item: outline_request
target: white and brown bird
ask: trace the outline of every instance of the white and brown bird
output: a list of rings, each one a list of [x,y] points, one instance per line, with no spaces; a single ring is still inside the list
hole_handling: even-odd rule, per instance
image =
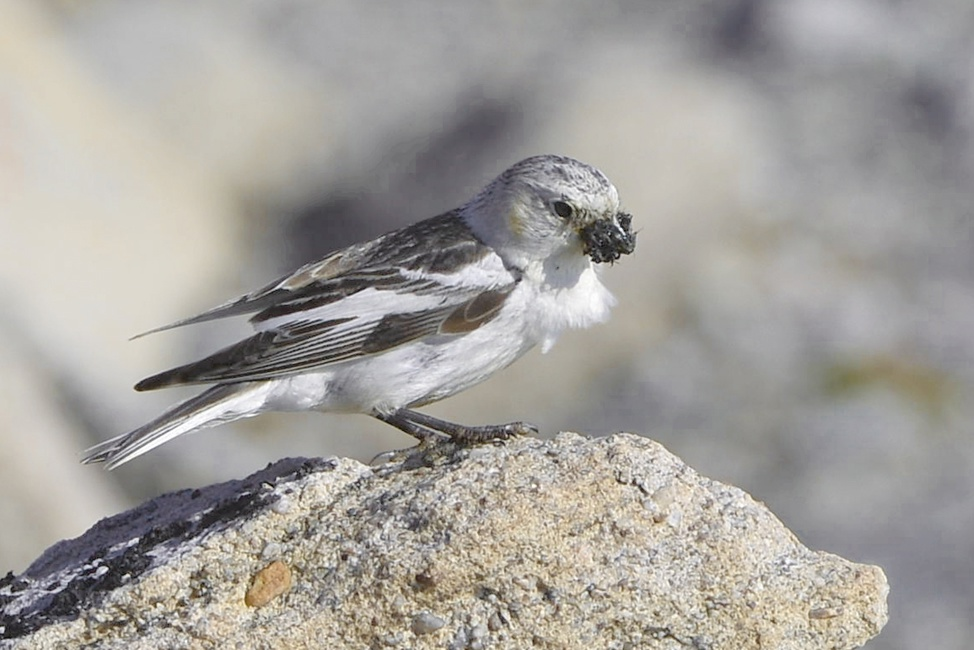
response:
[[[269,411],[315,411],[369,414],[425,442],[443,439],[472,443],[532,432],[535,428],[522,422],[474,427],[439,420],[411,409],[448,397],[485,380],[539,343],[546,352],[565,328],[583,328],[606,320],[615,300],[601,282],[594,266],[633,252],[635,244],[630,215],[621,210],[617,190],[600,170],[569,157],[542,155],[517,162],[457,209],[328,255],[263,288],[205,312],[147,333],[248,313],[256,334],[200,360],[148,377],[135,386],[141,391],[186,384],[212,384],[209,388],[138,429],[89,448],[83,463],[104,462],[111,469],[185,433]]]

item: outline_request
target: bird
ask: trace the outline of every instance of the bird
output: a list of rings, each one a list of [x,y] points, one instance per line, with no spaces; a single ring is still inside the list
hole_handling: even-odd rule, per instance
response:
[[[616,300],[600,279],[596,266],[613,263],[636,250],[631,215],[621,209],[618,191],[601,170],[570,157],[548,154],[526,158],[508,168],[460,207],[325,256],[261,288],[199,314],[143,333],[137,337],[212,320],[249,314],[255,334],[201,359],[151,376],[135,384],[137,392],[182,385],[210,385],[203,392],[175,406],[144,426],[91,447],[81,461],[113,469],[185,433],[272,411],[312,411],[366,414],[393,426],[428,445],[449,441],[466,446],[538,432],[526,422],[476,426],[457,424],[414,410],[477,385],[539,344],[546,353],[565,329],[586,327],[606,321]]]

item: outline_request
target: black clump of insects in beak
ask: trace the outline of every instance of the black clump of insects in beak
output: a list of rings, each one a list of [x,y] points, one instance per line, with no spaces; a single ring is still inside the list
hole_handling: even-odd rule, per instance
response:
[[[613,263],[623,255],[631,254],[635,248],[635,235],[631,229],[631,215],[626,213],[618,213],[615,222],[605,219],[601,219],[590,224],[579,231],[585,252],[593,262],[598,263],[606,262]]]

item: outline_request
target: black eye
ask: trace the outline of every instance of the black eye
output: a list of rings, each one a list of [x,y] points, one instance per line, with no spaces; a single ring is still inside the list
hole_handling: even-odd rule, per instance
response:
[[[554,211],[560,218],[566,219],[572,216],[573,212],[573,207],[568,203],[560,200],[554,202],[552,205]]]

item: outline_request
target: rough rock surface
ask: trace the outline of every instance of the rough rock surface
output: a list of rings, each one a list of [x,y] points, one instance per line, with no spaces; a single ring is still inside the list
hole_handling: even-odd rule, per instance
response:
[[[0,584],[0,637],[4,648],[62,648],[97,644],[98,648],[341,648],[830,648],[856,648],[878,633],[886,621],[887,584],[882,570],[805,548],[765,507],[740,490],[700,476],[657,443],[626,433],[596,440],[565,433],[552,440],[523,439],[464,451],[429,453],[371,468],[349,459],[284,459],[243,480],[169,494],[99,523],[81,537],[54,545],[20,576],[8,575]]]

